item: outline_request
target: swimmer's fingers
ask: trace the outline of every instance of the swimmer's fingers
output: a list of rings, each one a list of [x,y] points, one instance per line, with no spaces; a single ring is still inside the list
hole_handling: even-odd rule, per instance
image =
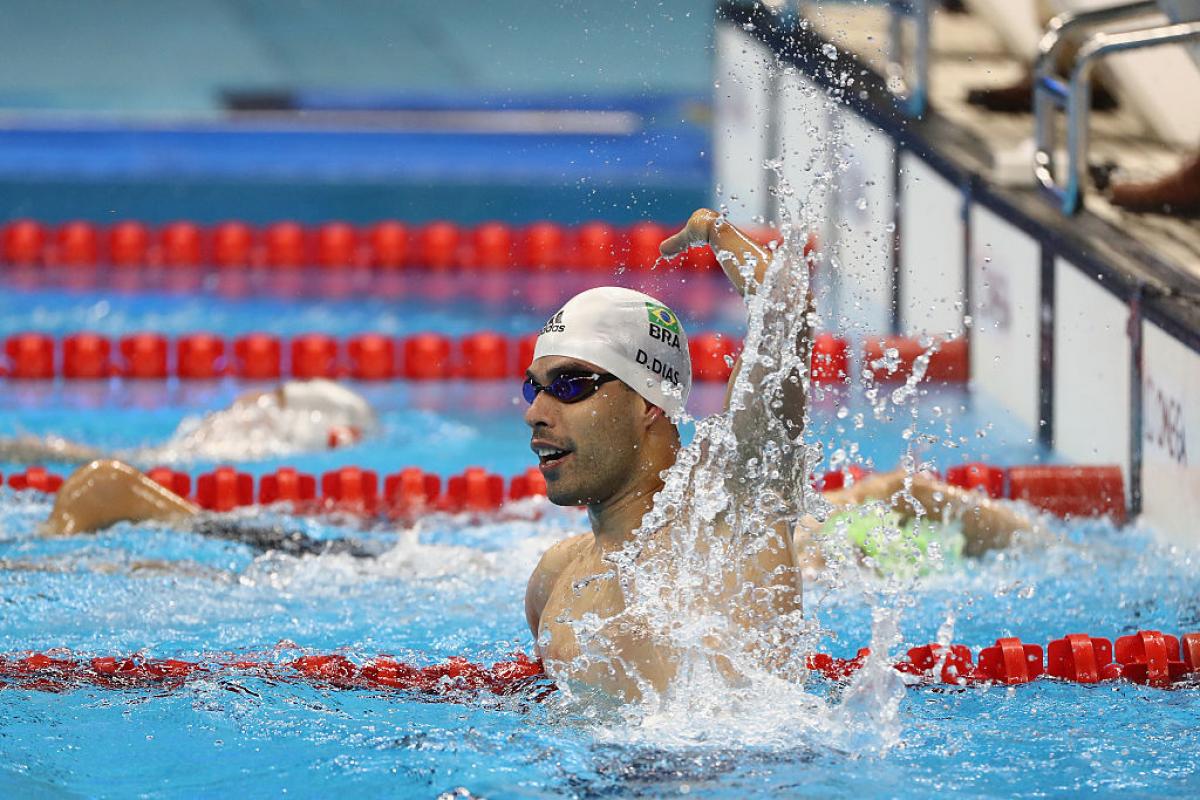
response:
[[[708,209],[700,209],[692,214],[684,228],[666,239],[660,245],[660,252],[663,257],[669,258],[679,254],[694,246],[705,245],[709,243],[713,222],[720,217],[716,212]]]

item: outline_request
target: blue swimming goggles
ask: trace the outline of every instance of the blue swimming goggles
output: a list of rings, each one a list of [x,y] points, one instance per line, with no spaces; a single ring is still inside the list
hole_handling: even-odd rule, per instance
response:
[[[618,379],[616,375],[579,371],[561,372],[546,385],[539,384],[530,377],[526,378],[522,388],[524,398],[529,404],[533,403],[539,393],[548,392],[551,397],[565,404],[579,402],[593,395],[603,384]]]

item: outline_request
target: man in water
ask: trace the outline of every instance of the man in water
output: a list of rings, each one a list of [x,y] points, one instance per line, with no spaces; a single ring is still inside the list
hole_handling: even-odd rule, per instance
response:
[[[683,410],[692,381],[686,334],[676,315],[652,297],[627,289],[605,286],[576,296],[546,322],[522,391],[530,404],[525,416],[552,503],[587,506],[592,531],[557,543],[546,552],[529,580],[524,607],[540,653],[555,678],[579,680],[627,698],[638,697],[642,684],[660,691],[670,683],[678,666],[677,654],[650,632],[644,620],[631,613],[611,560],[631,543],[664,486],[663,474],[680,454],[680,436],[673,420]],[[245,526],[210,516],[125,463],[100,459],[76,471],[62,486],[44,531],[51,534],[80,534],[124,520],[188,521],[197,531],[244,541]],[[823,526],[812,517],[799,517],[799,531],[780,523],[763,530],[751,554],[737,564],[739,580],[705,599],[710,606],[730,613],[736,623],[751,628],[800,613],[801,593],[798,552]],[[969,553],[1005,544],[1010,533],[1029,525],[1023,517],[1001,504],[925,477],[894,472],[868,478],[847,490],[825,494],[836,508],[880,498],[902,515],[912,515],[918,502],[927,514],[961,516]],[[661,244],[666,257],[692,246],[711,246],[738,291],[755,290],[764,277],[771,255],[714,212],[702,209],[693,214],[685,229]],[[347,541],[333,545],[281,530],[267,529],[251,536],[251,546],[301,554],[337,550],[364,557],[372,554]],[[787,437],[799,441],[805,410],[804,385],[800,380],[782,382],[783,402],[772,412]],[[766,420],[738,411],[731,420],[739,442],[751,441]],[[669,549],[674,531],[666,528],[643,535],[642,553]],[[605,644],[604,659],[591,658],[577,637],[584,628]],[[793,346],[807,360],[809,339],[806,325]],[[717,658],[718,667],[733,679],[737,673],[727,659]],[[729,530],[725,520],[718,517],[717,537]],[[730,383],[730,394],[741,368],[739,360]],[[761,652],[764,663],[774,654]]]
[[[0,440],[0,462],[38,464],[48,462],[85,463],[108,457],[149,465],[164,463],[172,464],[196,460],[219,461],[246,461],[350,445],[358,442],[376,426],[374,411],[362,396],[340,384],[324,379],[286,381],[272,390],[250,392],[238,397],[229,407],[183,421],[169,440],[161,445],[136,448],[116,453],[105,453],[96,448],[55,437],[24,436]]]
[[[631,699],[648,686],[661,693],[670,683],[679,665],[679,654],[627,606],[628,595],[613,564],[632,543],[642,553],[669,550],[676,530],[640,530],[665,484],[663,475],[680,453],[680,438],[673,420],[684,409],[692,375],[685,332],[673,313],[653,298],[627,289],[608,287],[581,292],[549,319],[538,339],[523,391],[529,405],[525,418],[552,503],[586,506],[592,531],[559,542],[545,553],[527,584],[526,618],[551,675],[599,687]],[[728,565],[729,579],[702,601],[706,611],[729,612],[736,625],[758,629],[801,610],[801,581],[793,535],[818,536],[822,523],[801,516],[798,533],[782,522],[762,530],[752,553]],[[879,499],[894,503],[901,513],[912,514],[915,500],[931,515],[947,512],[961,514],[970,551],[1003,544],[1014,530],[1028,525],[1022,516],[978,496],[922,477],[906,482],[902,472],[874,477],[827,498],[837,506]],[[661,244],[662,256],[671,257],[693,246],[710,246],[738,292],[754,291],[761,285],[772,255],[712,210],[695,211],[684,229]],[[799,443],[806,403],[803,381],[782,381],[782,401],[773,412],[787,439]],[[730,421],[740,445],[768,422],[740,407]],[[794,345],[802,363],[807,363],[810,338],[806,320]],[[729,520],[719,514],[712,534],[717,539],[730,536]],[[736,681],[736,670],[717,653],[717,668]],[[726,408],[742,365],[738,358],[727,394]],[[600,648],[580,643],[580,630]],[[761,652],[764,664],[774,654]]]

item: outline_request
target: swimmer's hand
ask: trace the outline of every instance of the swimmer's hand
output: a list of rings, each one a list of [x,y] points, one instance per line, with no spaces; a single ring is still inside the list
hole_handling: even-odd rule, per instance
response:
[[[702,208],[694,212],[683,229],[669,237],[660,244],[660,253],[665,258],[671,258],[695,246],[711,245],[711,236],[715,225],[720,219],[720,215],[714,211]]]
[[[753,275],[755,287],[762,282],[766,269],[771,260],[770,254],[765,248],[711,209],[702,208],[693,212],[684,228],[660,243],[660,252],[663,257],[669,258],[677,255],[694,246],[709,245],[726,275],[739,293],[746,294],[748,279]]]

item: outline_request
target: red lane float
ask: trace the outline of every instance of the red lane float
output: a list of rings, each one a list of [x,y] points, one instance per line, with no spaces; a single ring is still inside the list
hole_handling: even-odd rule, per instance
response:
[[[63,377],[70,379],[98,379],[110,377],[114,370],[110,360],[111,344],[107,338],[90,332],[82,332],[66,337],[63,341]]]
[[[199,476],[196,482],[196,504],[208,510],[218,512],[230,511],[235,508],[252,505],[254,501],[254,479],[250,474],[238,471],[231,467],[225,466]]]
[[[100,235],[95,225],[84,221],[72,221],[62,225],[55,231],[52,249],[45,256],[46,263],[58,266],[75,267],[94,267],[100,262]]]
[[[441,494],[441,480],[439,476],[411,466],[385,478],[384,489],[385,500],[392,509],[404,514],[425,512],[435,507]]]
[[[1000,498],[1005,496],[1007,473],[1003,469],[982,463],[975,462],[966,464],[956,465],[947,469],[946,474],[947,483],[967,489],[979,489],[994,498]]]
[[[906,381],[913,374],[919,359],[923,359],[925,363],[921,379],[936,382],[966,382],[969,378],[969,350],[965,339],[944,340],[935,345],[923,346],[918,339],[892,336],[888,337],[871,337],[866,340],[863,350],[864,371],[870,374],[878,381]]]
[[[206,255],[205,236],[201,228],[193,223],[181,221],[170,223],[163,227],[158,235],[161,263],[169,267],[196,267],[204,263]]]
[[[525,378],[525,374],[534,359],[538,334],[530,334],[519,339],[517,343],[517,368],[515,372],[516,377],[523,379]]]
[[[142,223],[134,221],[122,221],[113,226],[107,231],[109,263],[118,267],[138,267],[150,263],[149,254],[151,243],[150,229]]]
[[[436,221],[419,228],[414,265],[437,271],[450,270],[458,265],[461,233],[459,227],[447,221]]]
[[[304,681],[326,689],[387,689],[413,692],[443,699],[484,691],[499,695],[515,694],[533,686],[544,673],[542,663],[517,652],[510,661],[500,661],[488,667],[455,657],[443,663],[420,667],[380,656],[359,664],[340,654],[308,655],[283,663],[250,659],[235,661],[216,659],[206,662],[194,662],[177,659],[151,659],[138,656],[98,657],[50,656],[41,652],[18,656],[0,656],[0,687],[60,693],[86,685],[109,689],[177,689],[193,678],[221,679],[256,678],[285,683]],[[543,686],[532,699],[541,700],[553,687]]]
[[[567,233],[562,226],[549,222],[536,222],[521,230],[517,261],[519,265],[529,269],[538,270],[557,269],[567,263]]]
[[[308,234],[302,226],[292,221],[282,221],[268,226],[264,233],[264,243],[265,259],[268,266],[279,268],[299,268],[311,263],[308,244]]]
[[[933,644],[911,648],[905,657],[893,665],[895,670],[923,681],[964,685],[987,684],[1018,685],[1032,682],[1044,676],[1077,683],[1093,683],[1122,679],[1141,684],[1165,688],[1177,684],[1200,685],[1200,664],[1180,659],[1179,638],[1156,631],[1139,631],[1135,635],[1118,638],[1117,661],[1113,661],[1114,650],[1111,640],[1082,634],[1071,634],[1048,643],[1044,664],[1042,646],[1025,643],[1014,637],[999,638],[992,646],[980,649],[978,663],[973,663],[970,648],[960,644],[943,645]],[[819,653],[808,656],[808,668],[831,680],[846,680],[864,665],[871,651],[864,648],[852,659],[841,659]],[[1200,643],[1200,633],[1189,633],[1182,636],[1183,641]]]
[[[846,340],[829,334],[820,334],[813,340],[810,375],[811,382],[820,384],[846,382],[850,374],[849,359],[849,345]]]
[[[461,358],[461,374],[477,380],[497,380],[509,378],[512,370],[509,365],[510,355],[509,339],[499,334],[490,332],[483,332],[468,335],[461,340],[459,347]]]
[[[370,514],[374,513],[378,506],[378,478],[376,472],[355,467],[345,467],[322,474],[321,483],[322,501],[327,508]]]
[[[176,372],[180,378],[187,379],[210,380],[225,374],[225,342],[214,334],[199,333],[181,337],[176,343]]]
[[[514,501],[536,496],[546,496],[547,492],[546,480],[539,468],[531,467],[521,474],[511,479],[508,498]]]
[[[995,645],[981,649],[975,671],[975,676],[992,682],[1006,684],[1018,684],[1027,683],[1044,674],[1043,653],[1041,646],[1034,644],[1026,644],[1016,637],[1004,637],[996,640]]]
[[[38,466],[31,466],[21,473],[10,475],[8,479],[8,485],[15,490],[31,490],[49,493],[56,493],[63,483],[63,478]]]
[[[185,473],[173,470],[165,465],[149,469],[146,474],[149,478],[182,498],[189,499],[191,492],[191,477]]]
[[[259,478],[258,502],[263,505],[285,502],[301,505],[314,501],[316,496],[316,479],[312,475],[300,473],[293,468],[285,467]]]
[[[48,237],[46,227],[34,220],[20,219],[11,222],[4,227],[2,241],[2,255],[5,263],[15,266],[30,267],[43,263]]]
[[[336,378],[341,372],[338,355],[338,342],[331,337],[323,334],[307,334],[295,338],[290,342],[291,375],[297,379]]]
[[[741,341],[737,338],[714,333],[701,333],[689,339],[688,343],[692,366],[693,380],[698,381],[727,381],[731,375],[734,361],[741,348]]]
[[[474,512],[484,512],[498,510],[504,502],[504,479],[500,475],[487,472],[483,467],[469,467],[461,474],[450,477],[447,481],[446,492],[443,496],[440,504],[443,509],[455,512],[467,511]]]
[[[1125,490],[1120,466],[1031,465],[1008,468],[1008,495],[1010,499],[1026,501],[1037,507],[1062,517],[1077,516],[1087,517],[1108,516],[1121,525],[1126,521]]]
[[[321,225],[317,230],[315,239],[316,265],[331,269],[358,266],[366,260],[361,256],[358,231],[350,224],[343,222],[331,222]]]
[[[367,234],[368,247],[369,251],[368,258],[371,266],[392,270],[406,267],[410,260],[410,237],[408,227],[396,221],[382,221],[371,227]]]
[[[392,338],[378,334],[364,334],[350,338],[346,346],[350,364],[349,374],[354,378],[360,380],[391,380],[395,375],[396,348]]]
[[[143,333],[123,337],[119,342],[118,347],[121,357],[119,372],[122,376],[137,379],[165,379],[168,374],[168,356],[169,346],[166,337],[157,334]]]
[[[1125,490],[1120,467],[1115,465],[1033,465],[1002,467],[978,463],[951,466],[946,472],[947,483],[965,488],[980,490],[992,497],[1024,501],[1040,509],[1062,517],[1110,517],[1117,525],[1126,522]]]
[[[280,338],[260,333],[254,333],[237,338],[234,342],[233,350],[235,357],[234,373],[242,378],[252,380],[277,380],[281,375],[281,362],[282,344]]]
[[[247,224],[231,221],[216,226],[212,233],[212,257],[214,265],[220,268],[235,268],[250,266],[255,243],[255,233]]]
[[[51,379],[55,376],[55,347],[53,339],[46,335],[34,333],[23,333],[9,337],[5,343],[5,352],[9,365],[8,373],[12,378],[40,380]]]
[[[403,346],[403,376],[412,380],[442,380],[452,376],[451,352],[451,340],[447,337],[432,333],[413,336],[406,339]]]
[[[617,231],[613,226],[599,222],[583,224],[577,231],[573,258],[576,265],[583,269],[591,271],[611,271],[618,266],[620,244]]]
[[[467,266],[484,271],[504,271],[513,265],[514,257],[514,240],[512,231],[508,226],[498,222],[488,222],[476,227],[472,235],[472,249]]]
[[[634,271],[647,271],[655,267],[660,257],[659,247],[662,241],[675,232],[674,228],[670,229],[663,225],[652,222],[639,222],[630,226],[625,232],[625,266]],[[680,259],[676,258],[673,263],[678,263]]]

